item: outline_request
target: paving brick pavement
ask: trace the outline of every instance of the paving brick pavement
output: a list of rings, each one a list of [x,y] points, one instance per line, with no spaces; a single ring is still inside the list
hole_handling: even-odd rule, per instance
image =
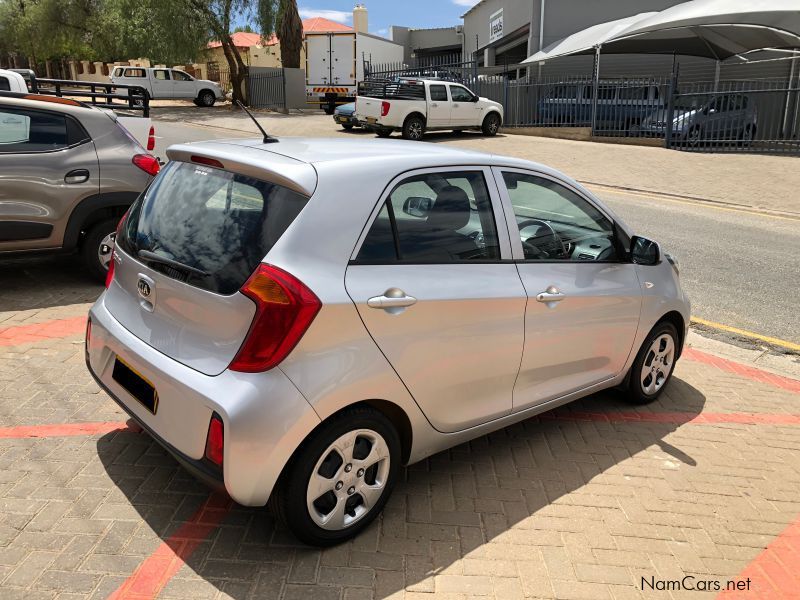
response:
[[[647,407],[629,407],[613,391],[599,394],[439,454],[406,470],[381,519],[355,540],[325,552],[300,546],[263,511],[226,504],[197,482],[143,432],[125,426],[126,417],[94,384],[83,363],[82,334],[66,332],[62,335],[0,347],[0,598],[121,598],[348,599],[565,598],[714,598],[718,593],[649,589],[690,576],[694,582],[752,578],[751,595],[738,593],[725,598],[788,598],[800,569],[800,436],[798,392],[729,363],[689,352],[660,401]],[[18,311],[37,311],[23,320],[8,316],[14,327],[86,315],[87,302],[100,288],[75,284],[71,298],[31,294],[32,309],[20,301]],[[64,426],[38,430],[40,437],[29,436],[40,425]]]

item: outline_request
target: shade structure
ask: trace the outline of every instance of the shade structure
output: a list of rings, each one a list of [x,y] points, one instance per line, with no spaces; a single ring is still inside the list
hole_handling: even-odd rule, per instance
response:
[[[563,56],[595,53],[599,47],[603,53],[614,54],[640,53],[645,54],[679,54],[722,60],[754,50],[770,48],[800,48],[800,0],[692,0],[655,13],[646,13],[597,25],[568,36],[526,59],[523,63],[534,63]]]

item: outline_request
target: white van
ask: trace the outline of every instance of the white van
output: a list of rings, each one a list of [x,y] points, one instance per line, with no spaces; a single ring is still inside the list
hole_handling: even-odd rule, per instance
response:
[[[153,68],[122,66],[118,66],[113,69],[110,79],[114,84],[135,85],[143,87],[152,99],[192,99],[197,106],[211,107],[218,100],[224,100],[224,92],[218,84],[209,80],[199,80],[181,70],[169,68]]]

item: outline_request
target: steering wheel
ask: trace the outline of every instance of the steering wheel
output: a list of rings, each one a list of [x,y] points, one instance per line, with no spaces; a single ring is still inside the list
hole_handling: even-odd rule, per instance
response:
[[[550,240],[540,246],[531,241],[536,237],[540,238],[545,236],[534,236],[522,241],[523,247],[526,253],[530,253],[533,258],[553,258],[566,257],[568,253],[567,249],[559,235],[551,225],[545,221],[540,219],[528,219],[519,223],[518,226],[520,231],[532,225],[543,227],[550,231],[546,237]]]

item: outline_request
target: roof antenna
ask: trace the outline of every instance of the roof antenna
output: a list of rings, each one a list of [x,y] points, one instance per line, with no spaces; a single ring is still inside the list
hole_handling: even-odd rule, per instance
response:
[[[253,115],[239,100],[234,101],[241,109],[245,111],[255,124],[256,126],[263,135],[263,144],[271,143],[279,142],[279,139],[271,136],[266,132]]]

